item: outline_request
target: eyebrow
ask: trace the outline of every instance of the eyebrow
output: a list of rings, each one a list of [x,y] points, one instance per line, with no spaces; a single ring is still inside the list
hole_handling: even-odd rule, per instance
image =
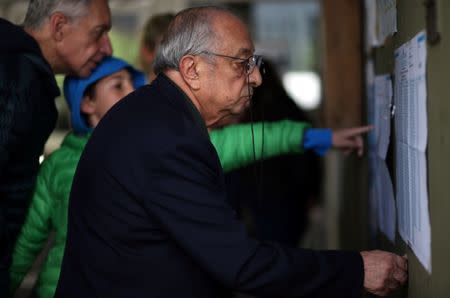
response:
[[[245,56],[247,59],[247,57],[252,55],[253,53],[253,51],[247,48],[240,48],[237,53],[238,58],[240,56]]]
[[[102,25],[98,25],[93,28],[94,30],[98,30],[99,29],[103,31],[103,32],[108,31],[111,29],[111,25],[110,25],[100,24]]]

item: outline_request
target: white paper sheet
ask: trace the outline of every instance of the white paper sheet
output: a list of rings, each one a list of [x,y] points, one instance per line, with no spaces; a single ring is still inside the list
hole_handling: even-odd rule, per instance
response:
[[[390,241],[395,242],[396,220],[396,213],[394,195],[391,177],[387,168],[385,160],[389,144],[390,132],[390,111],[393,93],[392,88],[392,80],[390,75],[380,75],[374,77],[373,84],[373,103],[371,104],[372,114],[372,123],[374,126],[372,140],[369,144],[370,149],[371,185],[371,197],[369,203],[371,208],[376,208],[376,225],[379,230],[387,236]]]
[[[377,39],[380,45],[384,43],[386,38],[397,32],[397,17],[396,0],[377,0]]]
[[[366,48],[366,52],[369,52],[371,47],[378,47],[384,44],[386,38],[397,32],[397,17],[396,0],[364,0],[365,8]]]
[[[390,75],[380,75],[375,77],[374,85],[375,107],[375,135],[376,149],[378,156],[384,160],[386,156],[389,145],[390,133],[391,129],[390,125],[391,119],[391,106],[392,102],[393,92],[392,80]]]
[[[374,64],[373,60],[368,60],[366,63],[366,80],[367,114],[368,123],[374,125],[376,120],[375,109],[375,75]],[[376,145],[376,130],[374,129],[368,133],[369,151],[370,153]]]
[[[366,39],[366,52],[368,53],[372,47],[380,46],[379,45],[379,43],[377,33],[377,0],[365,0],[365,20],[366,20],[365,24],[366,34],[365,33]]]
[[[391,242],[395,243],[396,219],[396,211],[392,181],[385,161],[379,157],[377,157],[377,177],[376,181],[377,185],[378,219],[378,224],[381,232],[385,234]]]
[[[427,144],[426,82],[426,32],[420,32],[411,40],[400,47],[395,52],[395,100],[396,112],[395,116],[396,136],[396,174],[397,196],[398,222],[400,235],[411,247],[424,267],[431,273],[431,237],[428,202],[427,179],[427,166],[425,152]]]
[[[369,168],[369,185],[369,204],[368,208],[370,239],[371,243],[375,245],[378,228],[378,196],[376,179],[377,175],[376,168],[377,170],[376,155],[376,143],[375,128],[368,133],[368,146]],[[375,125],[375,96],[374,92],[375,84],[375,76],[373,60],[369,59],[366,63],[366,76],[367,118],[369,124]]]

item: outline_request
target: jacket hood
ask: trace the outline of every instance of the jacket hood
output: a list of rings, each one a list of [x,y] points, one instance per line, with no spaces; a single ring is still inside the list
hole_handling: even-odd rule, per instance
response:
[[[35,39],[24,31],[22,27],[15,25],[8,21],[0,18],[0,35],[5,42],[2,42],[2,46],[0,48],[0,52],[23,52],[33,54],[37,54],[38,56],[42,56],[42,54],[39,46]]]
[[[105,57],[102,61],[94,70],[91,75],[85,78],[81,78],[73,76],[66,76],[64,83],[64,94],[70,110],[70,117],[73,131],[78,134],[84,134],[90,132],[94,128],[90,128],[85,118],[81,113],[80,107],[84,92],[90,86],[103,78],[123,69],[129,70],[132,76],[134,88],[136,89],[142,86],[147,82],[144,73],[137,70],[123,60],[115,57]]]

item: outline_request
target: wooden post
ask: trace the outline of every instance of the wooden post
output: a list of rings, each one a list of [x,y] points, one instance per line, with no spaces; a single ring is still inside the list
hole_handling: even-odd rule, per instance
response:
[[[363,29],[361,0],[322,0],[323,48],[323,77],[324,85],[323,120],[325,127],[342,128],[363,124],[364,117],[363,82],[365,81],[363,73],[363,50],[362,37]],[[366,247],[367,241],[367,224],[366,220],[367,200],[367,169],[363,160],[355,158],[344,158],[342,154],[331,152],[326,156],[324,184],[326,192],[324,198],[326,219],[326,239],[328,248],[359,249]]]
[[[362,124],[363,75],[362,58],[362,32],[363,28],[362,19],[362,7],[361,0],[322,0],[324,48],[323,81],[324,79],[324,100],[323,109],[325,126],[335,128],[341,128]]]

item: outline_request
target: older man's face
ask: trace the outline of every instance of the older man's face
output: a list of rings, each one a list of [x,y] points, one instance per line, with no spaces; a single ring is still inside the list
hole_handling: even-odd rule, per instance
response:
[[[247,59],[253,55],[254,47],[247,29],[245,25],[238,19],[232,16],[226,15],[218,17],[215,23],[215,32],[218,42],[214,53],[220,55],[231,56],[227,57],[212,55],[204,59],[213,59],[214,63],[210,65],[208,74],[204,79],[204,97],[208,109],[208,113],[219,121],[224,118],[241,114],[250,103],[250,100],[253,93],[253,89],[261,84],[261,75],[257,67],[249,74],[246,73],[246,62],[241,59]],[[234,59],[229,57],[235,57],[240,59]]]
[[[112,54],[112,49],[108,35],[108,32],[111,27],[111,15],[107,0],[93,0],[88,8],[89,13],[81,19],[68,24],[68,33],[62,41],[57,46],[58,53],[64,64],[64,73],[75,75],[82,77],[88,76],[103,58]]]

